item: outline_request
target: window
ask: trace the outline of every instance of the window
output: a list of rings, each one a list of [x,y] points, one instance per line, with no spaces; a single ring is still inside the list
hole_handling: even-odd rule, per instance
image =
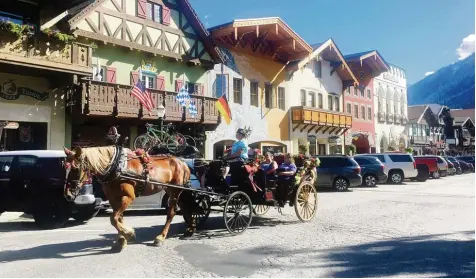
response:
[[[354,86],[354,95],[357,96],[358,96],[358,87],[356,86]]]
[[[365,107],[363,106],[361,106],[361,119],[365,120],[366,119],[366,115],[364,114],[366,114]]]
[[[354,160],[360,165],[370,165],[374,164],[371,160],[371,159],[364,158],[360,156],[356,156],[355,158],[354,156]]]
[[[285,110],[285,89],[282,87],[278,87],[278,108],[284,110]]]
[[[201,92],[201,88],[202,84],[196,83],[194,83],[186,82],[187,89],[189,94],[201,95],[205,93],[203,92]]]
[[[385,157],[384,155],[365,155],[367,156],[374,157],[378,159],[383,163],[384,163],[386,162]]]
[[[380,102],[380,98],[378,101],[378,111],[381,112],[382,112],[382,103]]]
[[[347,103],[346,106],[346,112],[349,114],[351,114],[352,110],[351,112],[352,108],[352,105],[349,103]]]
[[[333,96],[328,95],[328,110],[333,110]]]
[[[319,157],[318,155],[318,157],[321,163],[319,167],[326,168],[350,167],[354,166],[354,165],[353,161],[348,158],[344,157]]]
[[[413,162],[412,157],[409,155],[398,155],[394,154],[392,155],[388,155],[390,159],[394,162]]]
[[[145,87],[146,88],[151,89],[155,89],[156,87],[156,76],[149,75],[145,74],[142,74],[142,82]],[[190,86],[188,86],[189,88],[189,92],[190,90]]]
[[[160,23],[162,22],[162,6],[155,3],[149,2],[147,2],[147,11],[146,17],[147,15],[147,19]]]
[[[335,109],[336,111],[340,111],[340,102],[339,97],[334,97],[334,103]]]
[[[323,96],[320,92],[318,95],[318,108],[323,109]]]
[[[367,118],[368,120],[372,120],[372,108],[370,107],[366,108],[368,109]]]
[[[4,156],[0,157],[0,173],[5,173],[9,172],[12,165],[13,157],[14,156]]]
[[[234,78],[233,81],[233,102],[235,103],[242,104],[242,80],[240,79]]]
[[[345,92],[347,95],[350,94],[350,87],[346,87],[345,90]]]
[[[315,107],[316,105],[315,96],[315,92],[310,91],[309,93],[308,91],[308,97],[307,102],[308,102],[307,106],[311,107]]]
[[[17,163],[17,167],[20,171],[24,169],[27,169],[35,167],[37,159],[37,157],[29,156],[19,156],[18,159]]]
[[[217,74],[216,76],[215,89],[214,96],[217,98],[221,97],[222,95],[227,93],[228,83],[228,76],[224,74]]]
[[[322,65],[321,61],[317,61],[317,59],[314,63],[314,68],[315,66],[314,71],[315,77],[320,78],[322,77]]]
[[[302,106],[306,106],[306,91],[302,89],[300,91],[300,96],[301,104]]]
[[[268,108],[273,108],[274,104],[273,103],[273,91],[272,84],[265,84],[265,107]]]
[[[365,89],[359,90],[360,92],[360,96],[363,98],[365,98]]]
[[[367,89],[367,98],[371,99],[372,97],[371,90],[369,89]]]
[[[251,106],[259,106],[258,88],[258,82],[250,82],[250,102]]]
[[[105,66],[102,66],[98,67],[97,65],[93,65],[93,80],[97,81],[101,81],[106,82],[107,80],[107,70]]]
[[[359,109],[358,105],[354,105],[354,116],[357,120],[359,117]]]

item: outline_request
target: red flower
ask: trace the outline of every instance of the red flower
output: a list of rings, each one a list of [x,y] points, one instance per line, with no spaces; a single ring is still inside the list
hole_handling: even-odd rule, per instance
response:
[[[71,164],[68,162],[66,162],[65,165],[65,169],[70,169],[71,168]]]
[[[315,158],[311,158],[311,162],[315,163],[314,162],[316,161]]]
[[[302,159],[304,159],[304,155],[303,154],[299,154],[299,158]]]

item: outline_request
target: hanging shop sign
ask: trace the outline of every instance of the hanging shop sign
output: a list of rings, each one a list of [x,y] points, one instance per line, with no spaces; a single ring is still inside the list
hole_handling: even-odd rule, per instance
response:
[[[48,99],[49,96],[47,92],[42,93],[26,87],[17,87],[17,85],[12,81],[14,80],[9,80],[5,82],[4,82],[1,89],[0,96],[2,98],[8,100],[16,100],[22,95],[30,97],[40,101],[44,101],[44,100]]]
[[[4,121],[0,121],[0,128],[7,129],[18,129],[19,127],[19,123],[17,122]]]

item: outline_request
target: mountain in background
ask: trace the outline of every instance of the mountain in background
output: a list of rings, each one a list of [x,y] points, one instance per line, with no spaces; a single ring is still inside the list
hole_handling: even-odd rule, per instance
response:
[[[457,108],[464,109],[475,108],[475,56],[474,52],[471,56],[452,64],[442,68],[437,71],[412,85],[408,89],[408,105],[435,104],[445,105],[451,108]]]

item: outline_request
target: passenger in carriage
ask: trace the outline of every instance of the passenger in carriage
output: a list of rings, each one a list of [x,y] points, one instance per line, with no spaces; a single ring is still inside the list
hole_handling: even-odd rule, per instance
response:
[[[294,160],[290,154],[289,153],[285,155],[284,162],[279,166],[278,171],[278,180],[284,181],[283,180],[287,181],[293,179],[293,178],[297,171],[297,168],[295,164],[294,165]]]
[[[263,170],[266,174],[266,179],[269,180],[274,180],[276,171],[278,168],[276,161],[274,161],[273,155],[269,152],[268,151],[265,155],[265,160],[260,164],[259,168]]]
[[[237,172],[239,168],[241,168],[246,160],[248,160],[248,145],[245,139],[249,136],[249,131],[241,128],[237,130],[236,135],[237,141],[232,145],[231,154],[224,158],[226,160],[230,163],[230,167],[226,172],[227,174],[230,169],[232,177],[231,185],[236,185],[240,182],[237,176],[232,174]]]

